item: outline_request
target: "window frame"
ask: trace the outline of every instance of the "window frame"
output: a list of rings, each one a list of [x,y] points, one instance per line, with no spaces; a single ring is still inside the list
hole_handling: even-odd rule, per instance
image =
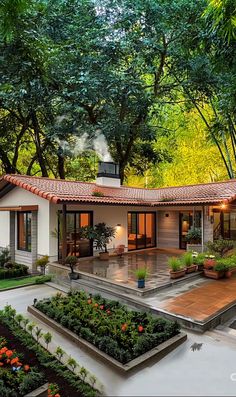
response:
[[[17,250],[27,252],[32,252],[32,211],[19,211],[21,212],[17,212]],[[20,215],[24,214],[22,215],[26,214],[26,222],[25,226],[26,226],[24,231],[25,233],[25,242],[26,240],[25,248],[20,247],[20,243],[19,239],[20,235],[19,231],[20,227]],[[28,215],[31,215],[30,232],[30,241],[29,238],[28,219]],[[31,247],[29,249],[29,242],[31,243]]]
[[[136,251],[141,250],[158,247],[157,246],[157,215],[156,211],[128,211],[127,216],[127,241],[129,238],[128,239],[129,233],[129,214],[131,214],[131,219],[133,213],[136,217],[136,248],[132,249],[129,249],[128,247],[128,252]],[[147,246],[146,224],[146,215],[148,214],[152,214],[154,217],[154,245],[150,246]],[[138,247],[138,242],[137,238],[138,232],[138,215],[140,214],[144,214],[145,216],[145,224],[144,222],[145,228],[145,247]]]

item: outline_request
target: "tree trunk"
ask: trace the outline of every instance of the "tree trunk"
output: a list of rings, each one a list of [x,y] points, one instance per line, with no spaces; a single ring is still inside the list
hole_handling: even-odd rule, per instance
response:
[[[45,162],[43,157],[42,150],[41,142],[40,137],[40,133],[41,133],[39,124],[37,118],[36,113],[33,111],[32,110],[31,116],[33,129],[35,134],[35,141],[37,157],[38,162],[40,166],[41,172],[43,177],[48,177],[48,173]]]

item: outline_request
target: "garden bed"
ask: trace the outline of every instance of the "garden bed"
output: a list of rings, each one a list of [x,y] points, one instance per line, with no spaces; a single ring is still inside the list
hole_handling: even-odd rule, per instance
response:
[[[125,306],[116,301],[110,301],[103,298],[99,295],[92,297],[81,291],[74,291],[65,296],[59,293],[49,299],[45,299],[36,303],[35,307],[28,308],[29,311],[58,331],[67,335],[79,344],[84,346],[99,356],[118,368],[127,371],[147,360],[155,355],[157,359],[162,357],[186,339],[186,335],[180,333],[180,328],[178,323],[159,317],[155,317],[149,314],[130,310]]]
[[[53,369],[48,366],[45,361],[45,366],[41,364],[35,352],[23,345],[22,341],[18,339],[5,323],[0,322],[0,335],[9,341],[10,341],[10,345],[12,350],[16,350],[19,355],[23,355],[27,364],[31,367],[37,367],[37,371],[43,374],[43,380],[40,384],[44,384],[47,379],[51,383],[55,383],[59,386],[60,392],[60,397],[79,397],[85,395],[78,391],[73,387],[61,376]],[[4,397],[16,397],[13,393],[9,396],[5,395]],[[21,395],[18,393],[17,397]],[[3,397],[3,395],[1,393],[0,395]]]

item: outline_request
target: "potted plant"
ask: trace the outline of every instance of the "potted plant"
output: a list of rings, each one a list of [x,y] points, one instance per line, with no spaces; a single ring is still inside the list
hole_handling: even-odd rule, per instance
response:
[[[201,228],[193,227],[191,227],[188,231],[185,237],[186,238],[187,246],[187,250],[190,251],[196,250],[198,251],[202,249],[201,243],[202,233]]]
[[[197,267],[197,265],[193,263],[193,256],[191,252],[186,252],[182,257],[182,262],[183,264],[186,268],[186,273],[188,274],[196,271]]]
[[[75,272],[74,269],[78,261],[77,257],[75,256],[67,256],[65,262],[67,264],[70,266],[71,272],[68,274],[70,279],[73,280],[79,279],[78,278],[78,273]]]
[[[47,255],[44,256],[36,260],[35,265],[38,267],[40,267],[41,273],[41,274],[45,275],[45,273],[46,267],[49,262],[49,256]]]
[[[147,269],[145,268],[140,268],[135,271],[135,274],[137,278],[138,284],[138,288],[145,288],[145,281],[147,274]]]
[[[193,262],[196,266],[197,264],[197,270],[199,271],[203,271],[204,266],[204,262],[206,258],[205,255],[206,254],[200,253],[201,254],[195,253],[193,253]]]
[[[226,268],[225,264],[218,261],[218,263],[211,269],[204,269],[204,275],[207,277],[214,279],[219,279],[224,277],[225,276],[225,272]]]
[[[204,269],[212,269],[216,264],[216,260],[214,255],[206,255],[205,258],[204,263],[203,261]]]
[[[168,258],[168,264],[170,268],[170,278],[172,279],[176,279],[184,276],[185,274],[185,269],[184,269],[180,259],[179,259],[175,257],[170,257],[172,258]]]
[[[116,230],[113,226],[108,226],[103,222],[104,223],[99,223],[94,226],[90,226],[84,227],[80,229],[82,237],[93,240],[96,249],[100,250],[99,255],[100,259],[103,260],[108,260],[109,258],[109,254],[107,248],[107,246],[112,239],[115,235],[116,234]]]

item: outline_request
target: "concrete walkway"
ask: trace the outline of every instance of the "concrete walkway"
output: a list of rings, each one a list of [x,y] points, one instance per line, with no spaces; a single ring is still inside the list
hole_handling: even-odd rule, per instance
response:
[[[43,330],[48,330],[53,334],[54,344],[59,345],[70,355],[83,365],[103,383],[107,395],[114,396],[220,396],[236,396],[236,364],[235,360],[236,354],[236,339],[216,332],[208,332],[203,335],[197,335],[188,331],[188,341],[159,362],[148,365],[145,369],[133,374],[126,376],[122,376],[105,364],[94,359],[88,354],[77,347],[75,347],[74,343],[66,339],[54,331],[42,325]],[[40,299],[54,294],[56,290],[50,286],[44,285],[39,285],[0,293],[0,307],[2,308],[7,303],[11,304],[19,312],[26,314],[27,306],[32,303],[34,298]]]

